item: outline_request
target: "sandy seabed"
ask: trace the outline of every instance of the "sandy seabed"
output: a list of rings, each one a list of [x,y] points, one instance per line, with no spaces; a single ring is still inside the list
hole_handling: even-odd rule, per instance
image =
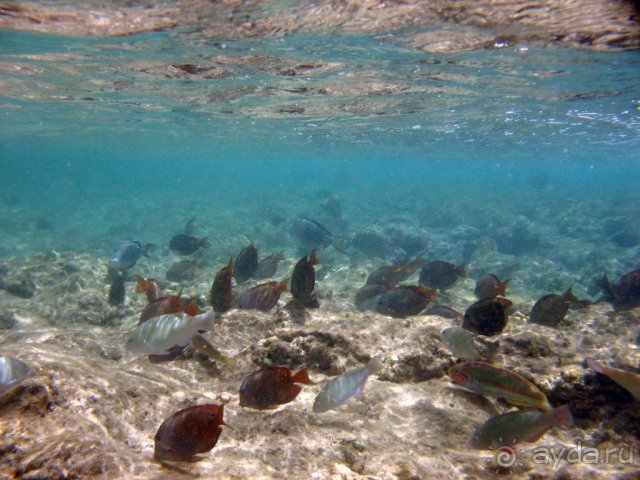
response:
[[[484,421],[507,407],[453,387],[445,371],[456,361],[439,337],[440,330],[459,321],[426,315],[400,319],[343,309],[354,292],[336,276],[321,283],[321,309],[300,314],[279,306],[267,313],[233,310],[221,316],[218,327],[205,337],[236,361],[233,367],[222,366],[188,347],[183,357],[169,363],[153,364],[145,357],[133,356],[123,348],[127,337],[134,328],[146,300],[128,285],[128,299],[122,308],[107,305],[106,262],[86,255],[63,254],[43,263],[43,255],[28,257],[12,267],[28,270],[40,287],[33,299],[20,299],[1,290],[0,353],[19,357],[33,367],[29,379],[0,399],[0,478],[47,479],[88,478],[201,478],[470,479],[495,478],[497,472],[516,479],[631,479],[640,477],[640,411],[629,394],[605,377],[591,373],[583,361],[588,356],[610,364],[638,365],[637,311],[616,314],[607,303],[571,312],[559,330],[533,324],[519,310],[511,315],[509,325],[499,337],[481,342],[490,352],[497,345],[492,362],[514,370],[536,382],[555,406],[569,403],[576,423],[567,430],[553,429],[537,443],[517,446],[517,456],[509,467],[491,451],[473,451],[464,446],[468,436]],[[189,405],[218,401],[224,392],[232,396],[225,408],[225,421],[234,428],[225,428],[216,447],[200,463],[163,465],[153,459],[153,436],[164,418]],[[315,386],[305,386],[297,399],[273,411],[256,411],[238,407],[238,387],[248,373],[267,363],[308,369]],[[365,363],[373,354],[382,356],[386,368],[368,380],[364,393],[335,411],[314,415],[310,409],[321,385],[335,375]],[[207,294],[210,278],[204,273],[186,294]],[[464,301],[472,281],[466,278],[449,295]],[[601,457],[584,457],[584,449],[594,447]],[[606,449],[623,449],[604,460]]]

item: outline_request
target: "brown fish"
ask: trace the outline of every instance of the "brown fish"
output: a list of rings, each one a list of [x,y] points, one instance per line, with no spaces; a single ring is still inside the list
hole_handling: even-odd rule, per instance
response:
[[[475,286],[474,293],[477,299],[496,298],[498,295],[505,296],[506,290],[509,280],[501,282],[497,276],[493,274],[485,274],[478,279]]]
[[[169,249],[174,253],[178,255],[191,255],[201,248],[209,246],[208,240],[208,236],[200,239],[186,234],[177,234],[171,238],[169,245]]]
[[[273,277],[276,273],[279,261],[284,259],[284,255],[283,252],[278,252],[267,257],[260,261],[256,270],[252,277],[252,278],[257,279],[264,279]]]
[[[512,302],[504,298],[499,297],[494,299],[486,299],[480,300],[469,306],[464,315],[462,327],[467,330],[480,335],[493,336],[501,333],[508,321],[508,308],[512,306]]]
[[[640,268],[626,274],[615,284],[611,285],[605,273],[599,285],[604,289],[608,296],[607,300],[612,301],[615,311],[626,311],[640,306]]]
[[[214,279],[210,292],[210,302],[213,307],[214,312],[222,313],[231,309],[232,303],[232,277],[235,275],[232,267],[234,259],[230,258],[228,265],[218,271]]]
[[[307,370],[301,370],[293,375],[290,369],[285,367],[265,367],[250,374],[244,379],[240,387],[240,406],[249,408],[260,409],[271,409],[276,408],[280,405],[288,403],[294,400],[300,392],[302,388],[299,384],[311,385],[312,383],[308,376]]]
[[[158,283],[156,279],[150,278],[146,279],[140,276],[136,276],[137,282],[136,292],[143,292],[146,294],[147,298],[150,303],[164,296]]]
[[[553,294],[546,295],[539,299],[534,305],[530,313],[529,321],[535,323],[552,327],[557,327],[564,318],[568,311],[571,303],[578,300],[569,289],[561,295]]]
[[[252,278],[258,267],[258,249],[252,244],[243,249],[238,255],[234,263],[234,271],[237,283],[241,283],[251,278]]]
[[[395,289],[379,295],[376,306],[376,312],[398,318],[410,316],[419,314],[430,302],[435,300],[437,295],[435,290],[431,290],[418,286],[401,286]]]
[[[145,321],[151,318],[165,314],[182,312],[184,305],[180,299],[182,288],[178,294],[179,295],[171,295],[160,298],[148,304],[141,313],[138,325],[140,325]]]
[[[204,266],[204,261],[186,260],[182,260],[172,265],[167,271],[165,275],[165,280],[173,282],[181,282],[187,280],[193,280],[196,274],[198,269],[202,269]]]
[[[285,279],[279,282],[274,281],[258,285],[248,290],[241,295],[240,300],[240,308],[245,309],[256,309],[264,311],[268,311],[274,307],[278,301],[282,292],[287,288],[288,279]]]
[[[466,277],[465,265],[457,266],[449,262],[439,261],[433,261],[423,266],[420,273],[419,284],[429,288],[434,288],[442,290],[445,290],[453,285],[460,277]]]
[[[372,272],[368,277],[366,283],[368,285],[384,285],[392,287],[414,274],[418,267],[424,262],[423,257],[419,256],[415,260],[411,261],[409,260],[391,265],[386,265],[379,268]]]
[[[368,301],[377,296],[387,292],[396,287],[389,287],[385,285],[371,284],[367,284],[360,288],[356,293],[355,300],[354,302],[356,306],[360,311],[368,310],[372,307],[372,303]]]
[[[316,257],[316,250],[313,249],[309,257],[305,256],[296,263],[292,274],[290,291],[296,301],[302,303],[305,307],[312,308],[319,308],[319,303],[314,293],[315,283],[315,273],[314,266],[320,263]]]
[[[226,425],[223,419],[224,405],[210,404],[203,404],[189,407],[179,411],[164,421],[159,428],[155,436],[155,444],[154,455],[156,459],[163,461],[175,461],[196,462],[202,459],[196,455],[210,451],[216,444],[222,432],[222,425]]]

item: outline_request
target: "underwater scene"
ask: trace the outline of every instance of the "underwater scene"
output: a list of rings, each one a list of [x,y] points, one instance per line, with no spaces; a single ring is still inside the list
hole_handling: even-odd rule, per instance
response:
[[[483,0],[149,1],[66,0],[0,3],[0,479],[466,479],[640,479],[640,19],[637,2],[524,0],[512,3]]]

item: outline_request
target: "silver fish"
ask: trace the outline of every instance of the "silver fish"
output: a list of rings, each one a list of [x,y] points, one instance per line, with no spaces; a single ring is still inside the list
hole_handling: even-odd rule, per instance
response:
[[[318,413],[322,413],[335,408],[345,403],[352,397],[361,393],[369,376],[381,370],[384,366],[378,357],[374,357],[363,367],[348,371],[334,378],[325,385],[315,399],[313,407],[313,412]]]
[[[215,318],[215,312],[207,312],[194,316],[190,316],[180,311],[180,313],[160,315],[147,320],[136,329],[126,343],[126,348],[133,353],[152,355],[160,355],[168,353],[170,348],[177,345],[185,347],[199,330],[213,330]]]
[[[480,356],[474,342],[474,337],[472,333],[460,327],[449,327],[441,330],[441,337],[443,341],[450,349],[454,356],[469,361],[476,361]]]
[[[15,386],[23,382],[29,374],[30,368],[27,364],[13,356],[0,356],[0,396]]]

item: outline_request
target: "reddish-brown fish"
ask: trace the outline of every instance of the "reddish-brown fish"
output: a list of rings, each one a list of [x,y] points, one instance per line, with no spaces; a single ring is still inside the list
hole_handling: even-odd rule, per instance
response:
[[[375,309],[378,313],[400,318],[419,314],[428,304],[436,299],[437,295],[434,289],[430,290],[419,286],[404,285],[393,290],[380,294],[377,298]]]
[[[260,409],[272,409],[284,404],[288,403],[294,400],[300,392],[302,388],[299,384],[304,384],[308,385],[312,384],[308,376],[307,370],[301,370],[292,375],[291,369],[285,367],[265,367],[250,374],[245,378],[240,387],[240,406],[249,408]]]
[[[182,290],[176,295],[171,295],[160,298],[148,304],[141,313],[139,321],[139,325],[151,318],[165,314],[182,312],[184,306],[180,298]]]
[[[425,262],[422,256],[418,256],[415,260],[411,261],[409,260],[391,265],[385,265],[375,270],[368,276],[366,284],[369,285],[382,285],[392,287],[413,275],[419,266]]]
[[[309,257],[306,256],[299,260],[295,266],[292,274],[290,291],[296,301],[302,303],[305,307],[312,308],[319,308],[319,303],[314,293],[315,283],[315,271],[314,266],[320,263],[316,256],[316,250],[313,249]]]
[[[231,309],[232,303],[232,277],[234,276],[233,265],[233,259],[230,258],[229,263],[224,267],[218,271],[214,279],[210,292],[210,301],[213,307],[214,312],[222,313]]]
[[[144,292],[146,295],[149,302],[153,302],[164,296],[163,295],[158,283],[156,279],[150,278],[146,279],[140,276],[136,276],[137,282],[136,292]]]
[[[240,298],[240,308],[245,309],[256,309],[264,311],[268,311],[274,307],[278,301],[282,292],[286,290],[288,281],[288,279],[285,279],[279,282],[274,281],[258,285],[243,293]]]
[[[223,413],[224,405],[210,404],[206,404],[189,407],[179,411],[164,421],[159,428],[155,436],[155,442],[154,457],[159,460],[195,462],[202,459],[196,455],[210,451],[216,444],[222,431],[222,425],[226,425],[223,419]]]

